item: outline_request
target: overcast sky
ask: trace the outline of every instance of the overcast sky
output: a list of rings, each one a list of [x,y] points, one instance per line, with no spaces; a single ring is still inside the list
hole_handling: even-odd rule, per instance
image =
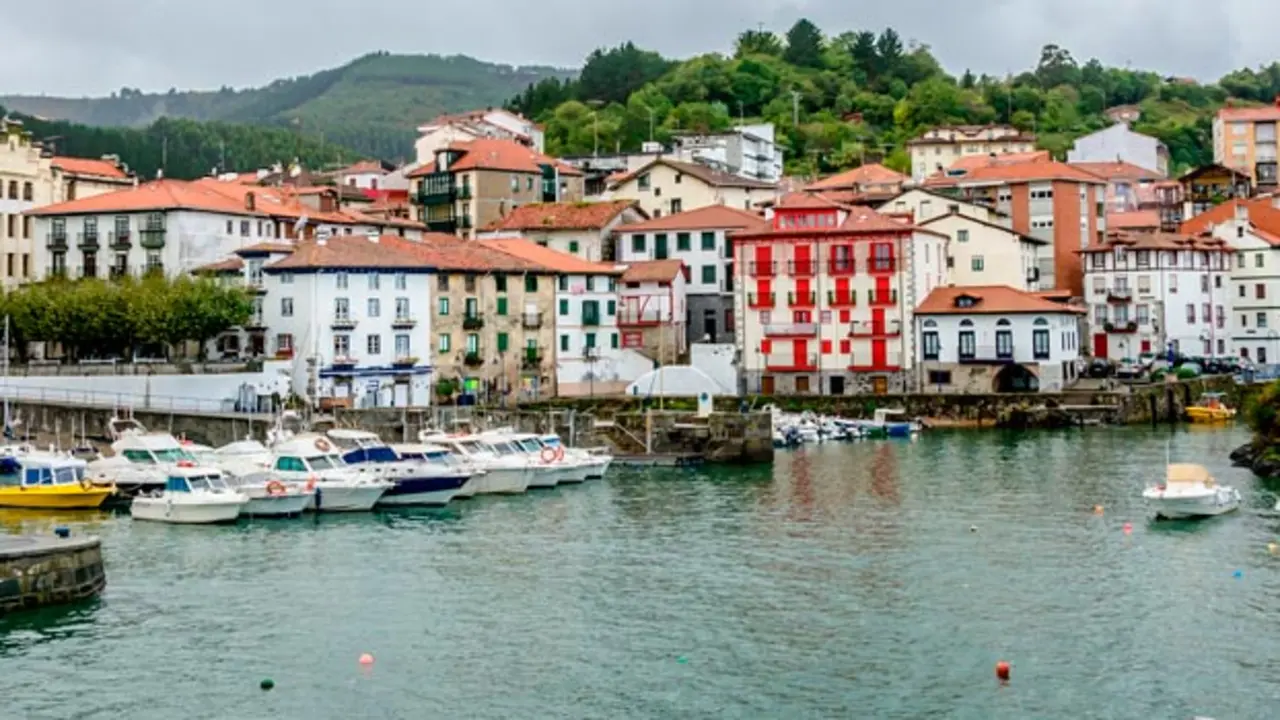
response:
[[[782,32],[800,17],[808,17],[830,35],[848,30],[893,27],[904,37],[929,45],[948,70],[999,74],[1032,66],[1042,45],[1058,42],[1080,59],[1096,56],[1105,62],[1212,80],[1237,67],[1270,63],[1280,52],[1273,41],[1280,22],[1280,3],[1275,0],[968,0],[539,0],[369,0],[217,0],[46,0],[27,2],[5,2],[0,32],[0,94],[102,95],[126,85],[147,90],[258,86],[280,77],[311,73],[378,49],[407,53],[465,54],[503,63],[578,66],[590,49],[629,40],[677,58],[731,47],[736,32],[759,25]]]

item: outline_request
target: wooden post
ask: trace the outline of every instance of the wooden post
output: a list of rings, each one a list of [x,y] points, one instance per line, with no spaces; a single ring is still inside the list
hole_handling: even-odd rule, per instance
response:
[[[646,421],[646,429],[645,450],[647,456],[652,454],[652,409],[646,409],[645,417]]]

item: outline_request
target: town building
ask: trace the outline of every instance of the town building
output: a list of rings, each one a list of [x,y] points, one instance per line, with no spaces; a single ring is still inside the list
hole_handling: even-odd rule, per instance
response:
[[[575,202],[583,200],[583,175],[581,171],[513,140],[482,138],[464,142],[455,142],[439,149],[434,158],[409,174],[414,183],[411,199],[418,208],[418,219],[432,231],[474,238],[476,229],[495,223],[517,207],[533,203]]]
[[[1110,233],[1103,243],[1083,249],[1085,281],[1085,300],[1089,308],[1092,356],[1099,358],[1134,358],[1143,353],[1161,354],[1170,348],[1188,355],[1226,355],[1230,338],[1226,317],[1231,308],[1231,276],[1234,250],[1226,242],[1208,235],[1157,233]]]
[[[617,324],[621,333],[621,344],[623,348],[640,352],[660,366],[671,365],[682,361],[688,348],[688,337],[686,322],[688,315],[685,267],[679,258],[628,263],[617,292],[618,302]]]
[[[1214,119],[1212,130],[1214,163],[1230,168],[1248,177],[1252,185],[1262,191],[1274,190],[1277,186],[1277,123],[1280,119],[1280,95],[1272,105],[1257,107],[1234,107],[1229,104],[1219,110]]]
[[[1127,123],[1119,122],[1109,127],[1077,138],[1067,154],[1067,161],[1072,164],[1089,163],[1119,163],[1133,165],[1155,175],[1157,179],[1167,177],[1169,169],[1169,150],[1159,139],[1131,130]]]
[[[278,260],[251,268],[262,256],[252,251],[244,258],[249,287],[261,287],[264,294],[258,302],[261,315],[250,321],[272,335],[269,351],[279,359],[290,359],[294,390],[322,409],[333,407],[405,407],[431,404],[432,318],[426,306],[431,294],[434,268],[423,259],[422,244],[395,236],[338,235],[302,242]],[[275,256],[277,248],[267,247],[264,256]]]
[[[775,185],[783,176],[784,164],[782,148],[777,144],[775,126],[771,123],[760,124],[735,126],[731,131],[713,133],[691,132],[678,132],[673,135],[672,157],[678,161],[703,165],[716,171]]]
[[[1109,161],[1111,162],[1072,162],[1072,166],[1101,178],[1107,183],[1105,200],[1107,213],[1139,210],[1140,200],[1140,191],[1146,187],[1165,179],[1156,172],[1128,162]]]
[[[875,207],[878,213],[900,217],[908,217],[917,223],[949,214],[958,213],[986,222],[1011,227],[1011,220],[1009,216],[996,211],[994,207],[980,202],[971,202],[958,197],[921,188],[912,188]]]
[[[1008,153],[1028,153],[1034,151],[1035,137],[1009,125],[958,125],[937,127],[908,142],[912,168],[912,179],[918,182],[933,174],[946,171],[957,161],[964,157],[998,155]]]
[[[924,184],[928,189],[992,207],[999,213],[1009,216],[1013,231],[1048,242],[1054,272],[1042,264],[1040,286],[1045,289],[1057,288],[1073,290],[1079,296],[1082,292],[1079,250],[1100,243],[1105,233],[1105,181],[1092,174],[1063,163],[1048,160],[977,168],[960,177],[933,176]]]
[[[861,166],[822,179],[808,185],[804,190],[812,192],[820,192],[832,197],[834,192],[844,192],[857,196],[864,204],[891,199],[901,194],[904,183],[911,178],[880,164],[876,163]]]
[[[919,227],[945,234],[949,239],[947,250],[948,282],[958,286],[1006,286],[1025,291],[1038,291],[1041,285],[1042,271],[1049,274],[1045,278],[1047,288],[1052,286],[1053,259],[1047,251],[1048,241],[1019,233],[1006,226],[981,220],[956,211],[917,223]]]
[[[730,235],[735,232],[766,229],[769,223],[757,214],[723,205],[712,205],[654,219],[620,228],[618,260],[627,266],[648,261],[674,259],[683,263],[688,315],[680,320],[688,333],[686,342],[732,343],[734,336],[734,301],[736,276]]]
[[[482,139],[495,139],[512,141],[528,147],[540,154],[544,152],[544,133],[539,125],[517,114],[503,109],[488,108],[468,112],[442,115],[418,127],[418,137],[415,143],[416,165],[424,165],[436,161],[438,153],[455,144]]]
[[[1106,225],[1109,231],[1148,232],[1158,231],[1163,228],[1159,212],[1155,210],[1133,210],[1129,211],[1108,212],[1106,218]]]
[[[329,173],[330,176],[337,185],[365,190],[375,191],[393,189],[407,189],[407,185],[399,188],[388,185],[387,179],[395,174],[396,168],[391,164],[375,160],[364,160]]]
[[[946,284],[945,235],[879,214],[869,208],[828,202],[815,193],[776,207],[770,228],[734,233],[736,342],[743,370],[743,392],[767,394],[851,394],[901,392],[912,387],[916,341],[911,311],[936,287]]]
[[[1140,106],[1131,104],[1112,106],[1106,109],[1103,114],[1114,123],[1124,123],[1131,124],[1140,120],[1142,113]]]
[[[774,184],[717,171],[702,165],[663,158],[659,158],[613,181],[608,197],[635,200],[649,217],[655,218],[714,205],[724,205],[745,210],[753,210],[757,204],[775,199],[777,189]]]
[[[1059,392],[1076,381],[1081,353],[1078,318],[1084,311],[1019,289],[1000,285],[942,286],[933,290],[916,309],[914,316],[920,340],[917,369],[917,385],[922,392],[958,393]]]
[[[1253,184],[1249,175],[1239,170],[1220,165],[1208,165],[1193,169],[1179,178],[1183,202],[1182,219],[1186,221],[1224,202],[1237,198],[1250,198],[1253,194]]]
[[[504,217],[482,229],[476,236],[480,239],[523,237],[549,248],[595,262],[612,262],[618,258],[616,235],[628,226],[648,219],[633,200],[615,200],[596,202],[535,203],[515,208]]]
[[[229,329],[214,340],[212,350],[213,355],[226,359],[255,358],[269,357],[281,360],[291,360],[294,355],[293,334],[286,333],[268,336],[266,303],[275,299],[267,297],[267,284],[264,272],[266,266],[291,254],[296,246],[292,242],[272,241],[259,243],[240,248],[230,257],[194,268],[192,274],[212,278],[223,284],[244,288],[251,294],[252,310],[249,320],[244,326]]]

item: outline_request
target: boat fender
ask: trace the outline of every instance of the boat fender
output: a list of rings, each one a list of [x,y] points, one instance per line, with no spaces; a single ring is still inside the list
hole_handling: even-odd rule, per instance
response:
[[[305,488],[309,491],[313,491],[316,490],[317,481],[315,477],[309,477]]]
[[[558,458],[556,452],[553,448],[545,447],[540,451],[540,458],[543,464],[549,464],[553,462]]]
[[[563,460],[565,454],[565,450],[563,446],[557,446],[555,449],[556,456],[556,460]]]
[[[281,482],[277,480],[272,480],[265,484],[268,495],[277,496],[287,494],[287,487]]]
[[[83,477],[79,479],[79,484],[83,490],[87,492],[91,489],[93,485],[91,481],[87,477]]]

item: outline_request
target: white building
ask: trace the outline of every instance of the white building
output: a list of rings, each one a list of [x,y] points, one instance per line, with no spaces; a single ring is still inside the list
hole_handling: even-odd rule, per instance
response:
[[[403,178],[403,187],[389,187],[385,180],[395,172],[395,168],[390,167],[379,161],[362,161],[329,174],[336,184],[366,190],[408,189],[408,180]]]
[[[1083,310],[1047,300],[1034,294],[1006,286],[951,286],[935,289],[914,312],[919,340],[918,384],[922,392],[990,393],[995,392],[1058,392],[1075,381],[1081,352],[1078,321]]]
[[[1052,259],[1047,241],[1018,233],[1007,227],[979,220],[955,211],[918,223],[920,227],[943,233],[950,238],[947,248],[950,283],[959,286],[1006,286],[1029,291],[1037,291],[1042,287],[1040,274],[1042,266],[1052,269]],[[1048,277],[1043,287],[1053,287],[1053,277]]]
[[[950,214],[961,214],[985,222],[1009,228],[1013,225],[1009,216],[996,210],[990,206],[934,192],[921,188],[913,188],[876,207],[877,212],[898,215],[909,215],[915,223],[922,223],[938,217]]]
[[[477,239],[526,238],[548,248],[595,262],[611,262],[619,257],[615,245],[615,234],[631,224],[643,221],[647,218],[634,201],[616,200],[597,202],[575,202],[533,203],[516,207],[501,218],[477,233]]]
[[[1114,233],[1102,244],[1081,250],[1085,293],[1092,335],[1091,346],[1093,357],[1119,359],[1146,353],[1161,354],[1170,348],[1193,357],[1226,355],[1231,334],[1226,319],[1231,310],[1231,277],[1234,249],[1218,238],[1156,232],[1152,233]]]
[[[719,133],[681,133],[674,136],[672,154],[677,160],[705,165],[719,171],[771,184],[779,182],[783,175],[783,152],[776,142],[775,126],[771,123],[736,126],[732,131]]]
[[[418,127],[419,136],[415,143],[416,165],[424,165],[435,161],[438,152],[455,143],[487,138],[514,140],[530,147],[540,153],[544,152],[544,133],[537,124],[517,114],[502,109],[488,108],[483,110],[440,116]]]
[[[1169,153],[1167,146],[1156,138],[1135,132],[1125,123],[1118,123],[1108,128],[1077,138],[1067,157],[1068,163],[1110,163],[1117,162],[1128,163],[1166,177],[1168,173]]]
[[[659,365],[670,365],[677,361],[688,347],[686,325],[688,315],[686,274],[690,268],[677,258],[629,263],[622,277],[618,293],[619,308],[617,321],[622,333],[622,347],[641,352]]]
[[[269,352],[281,359],[291,359],[294,391],[324,407],[398,407],[430,405],[431,314],[429,310],[434,269],[425,261],[419,244],[394,236],[341,236],[301,243],[290,255],[263,267],[262,322],[271,337]]]
[[[965,125],[961,126],[942,126],[928,130],[920,136],[908,142],[911,159],[913,180],[919,182],[931,175],[948,170],[957,161],[965,157],[1034,152],[1035,137],[1009,125],[987,125],[981,126]]]
[[[573,396],[617,393],[637,376],[625,368],[618,325],[617,286],[618,269],[603,268],[598,274],[560,274],[557,279],[555,325],[557,340],[556,356],[558,393],[562,396]]]
[[[654,218],[714,205],[722,205],[752,211],[758,204],[776,199],[777,185],[720,171],[696,163],[683,162],[666,158],[658,159],[613,181],[607,194],[610,199],[634,199],[648,216]]]

